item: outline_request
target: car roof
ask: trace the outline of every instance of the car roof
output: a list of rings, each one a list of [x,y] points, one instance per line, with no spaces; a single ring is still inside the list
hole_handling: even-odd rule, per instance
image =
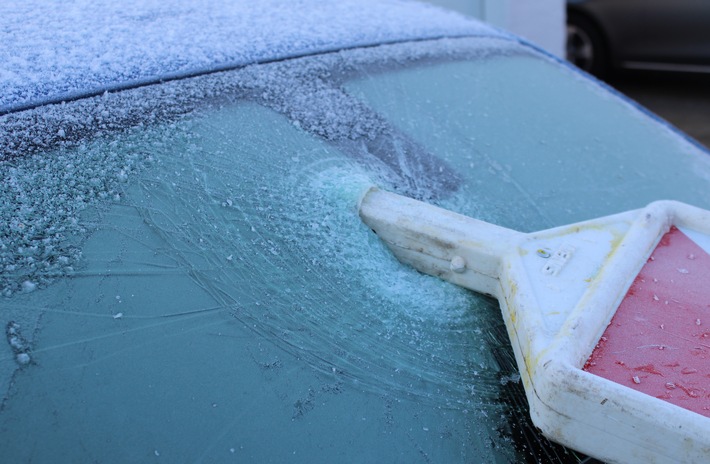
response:
[[[432,38],[470,36],[507,36],[507,34],[462,15],[422,3],[397,0],[340,0],[334,3],[315,0],[261,0],[257,2],[242,2],[230,0],[127,0],[122,2],[78,0],[59,4],[40,0],[11,0],[0,4],[0,61],[5,64],[0,72],[0,114],[109,91],[263,62],[354,47]]]

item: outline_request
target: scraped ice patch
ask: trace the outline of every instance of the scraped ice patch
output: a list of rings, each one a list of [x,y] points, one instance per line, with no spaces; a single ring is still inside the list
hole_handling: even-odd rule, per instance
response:
[[[480,318],[491,310],[470,292],[423,274],[400,263],[380,240],[361,220],[358,213],[359,200],[373,184],[373,173],[350,161],[333,158],[302,165],[290,176],[285,177],[278,189],[289,204],[282,217],[272,225],[285,242],[296,244],[301,268],[306,267],[309,287],[323,292],[323,307],[306,300],[300,311],[283,317],[313,320],[308,339],[300,341],[305,347],[318,340],[311,350],[322,358],[331,344],[336,353],[344,352],[354,365],[348,369],[361,383],[375,389],[415,396],[421,401],[443,405],[468,404],[474,395],[466,388],[472,358],[479,370],[490,376],[495,364],[482,351],[481,341],[462,352],[458,350],[475,342],[468,331],[485,325]],[[433,389],[439,390],[440,395],[431,395]]]
[[[437,279],[421,274],[409,267],[402,265],[371,231],[361,221],[357,209],[361,198],[374,183],[371,175],[357,166],[345,164],[315,173],[307,183],[292,186],[295,202],[300,205],[291,217],[293,223],[312,224],[303,228],[311,232],[305,244],[316,244],[318,248],[313,254],[336,269],[348,269],[346,278],[369,289],[371,293],[385,299],[392,307],[405,312],[411,316],[422,317],[428,320],[446,323],[463,316],[470,304],[469,293]],[[391,314],[382,317],[395,317]]]

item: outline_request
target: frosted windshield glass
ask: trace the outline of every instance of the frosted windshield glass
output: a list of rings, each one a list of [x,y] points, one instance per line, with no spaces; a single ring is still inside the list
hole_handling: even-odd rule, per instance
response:
[[[710,157],[638,109],[543,59],[529,55],[493,56],[478,60],[458,61],[370,75],[346,83],[347,90],[374,108],[395,125],[450,164],[463,179],[461,193],[446,205],[463,213],[521,231],[535,231],[637,208],[659,199],[673,199],[708,208],[710,204]]]
[[[34,363],[16,372],[0,413],[4,457],[16,461],[104,461],[139,462],[158,457],[167,461],[254,462],[414,462],[423,455],[437,462],[492,460],[515,455],[499,432],[505,426],[497,388],[515,372],[501,370],[491,350],[503,331],[495,303],[400,265],[359,219],[356,201],[374,181],[366,170],[324,142],[313,138],[273,111],[249,102],[214,110],[171,128],[155,129],[138,137],[127,136],[112,142],[110,149],[128,154],[150,153],[143,167],[127,178],[125,191],[106,208],[89,207],[81,215],[97,228],[81,246],[81,264],[60,280],[2,301],[4,311],[42,315],[32,353]],[[106,150],[100,141],[83,149],[88,152]],[[33,325],[20,324],[30,336]],[[14,363],[6,353],[2,362]]]

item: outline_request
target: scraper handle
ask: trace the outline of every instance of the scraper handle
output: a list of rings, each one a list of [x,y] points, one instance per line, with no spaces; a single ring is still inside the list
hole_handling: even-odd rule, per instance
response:
[[[388,246],[399,260],[414,267],[421,272],[439,277],[475,291],[498,297],[500,287],[498,282],[502,257],[517,243],[524,234],[462,215],[422,202],[372,187],[362,198],[359,209],[360,217]]]

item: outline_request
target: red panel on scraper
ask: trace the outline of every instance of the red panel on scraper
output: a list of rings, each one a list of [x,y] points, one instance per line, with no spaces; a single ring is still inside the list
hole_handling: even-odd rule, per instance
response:
[[[594,351],[585,365],[584,370],[706,416],[710,418],[710,255],[674,226],[663,238],[633,283]]]

